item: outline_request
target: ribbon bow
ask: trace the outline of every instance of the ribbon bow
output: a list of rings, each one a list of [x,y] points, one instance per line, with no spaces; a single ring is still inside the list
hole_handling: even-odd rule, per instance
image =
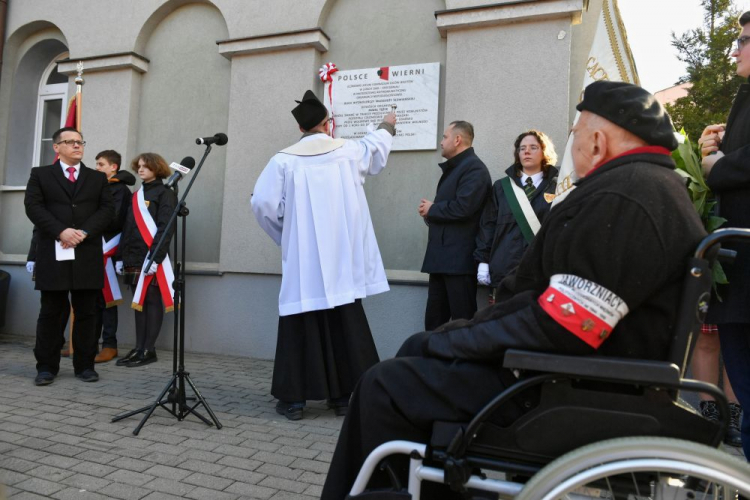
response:
[[[333,80],[332,75],[339,70],[334,63],[330,62],[323,65],[319,70],[319,74],[321,81],[326,82],[332,82]]]
[[[335,120],[333,110],[332,94],[333,80],[333,74],[339,71],[335,64],[330,62],[323,65],[319,71],[319,74],[321,81],[328,85],[329,104],[329,108],[331,112],[330,122],[331,132],[331,136],[334,137],[335,131]]]

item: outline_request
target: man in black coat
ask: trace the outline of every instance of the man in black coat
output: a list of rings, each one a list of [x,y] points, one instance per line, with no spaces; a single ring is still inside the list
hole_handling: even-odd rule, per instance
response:
[[[711,125],[705,129],[699,141],[703,157],[703,166],[708,186],[718,199],[719,215],[727,219],[726,227],[750,228],[750,84],[745,83],[740,86],[732,106],[726,125]],[[721,352],[729,379],[740,404],[746,411],[750,406],[750,246],[746,243],[730,243],[722,246],[738,251],[735,262],[723,265],[729,284],[719,286],[718,291],[721,300],[712,300],[706,322],[718,324]],[[744,78],[750,78],[750,11],[742,14],[738,20],[742,28],[735,50],[730,54],[737,60],[736,74]],[[742,443],[745,456],[750,459],[750,417],[746,412],[741,425]]]
[[[63,310],[70,308],[69,293],[76,318],[73,363],[76,376],[87,383],[99,380],[94,367],[96,348],[95,326],[96,322],[96,301],[103,287],[103,257],[101,235],[114,216],[113,203],[105,175],[85,167],[81,162],[85,144],[81,134],[70,126],[53,133],[53,148],[60,158],[54,165],[32,168],[24,200],[27,215],[38,230],[35,288],[41,291],[41,307],[37,325],[35,352],[38,374],[34,381],[38,385],[50,385],[59,371],[61,340],[59,323]]]
[[[439,181],[434,202],[422,199],[417,210],[429,226],[428,243],[421,271],[430,274],[425,319],[425,330],[432,330],[452,319],[470,319],[477,310],[476,297],[477,290],[476,267],[473,255],[482,210],[491,188],[491,179],[488,169],[475,153],[472,144],[474,137],[473,125],[464,121],[454,121],[446,128],[441,142],[442,154],[447,161],[439,165],[443,172]]]
[[[502,282],[499,303],[479,311],[471,321],[461,320],[448,323],[435,332],[421,332],[406,340],[396,358],[379,363],[365,373],[353,395],[322,493],[322,500],[344,500],[366,456],[377,446],[392,439],[427,443],[435,421],[467,422],[479,409],[517,379],[512,372],[501,367],[505,350],[514,348],[571,354],[594,354],[643,359],[666,359],[681,296],[683,276],[689,258],[705,232],[669,154],[677,145],[671,121],[653,95],[639,87],[625,83],[601,81],[588,86],[577,109],[583,113],[574,128],[573,161],[580,180],[565,201],[550,211],[515,272]],[[522,400],[499,409],[498,419],[508,421],[520,415]],[[450,498],[442,493],[429,498]]]

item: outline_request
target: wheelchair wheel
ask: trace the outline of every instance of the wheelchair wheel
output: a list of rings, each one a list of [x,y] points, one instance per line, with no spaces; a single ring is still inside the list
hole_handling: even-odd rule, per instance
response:
[[[750,465],[722,451],[703,445],[676,439],[652,437],[634,437],[607,440],[580,448],[560,457],[538,472],[526,485],[515,500],[570,500],[577,499],[642,500],[694,499],[717,500],[736,500],[738,493],[750,498]]]

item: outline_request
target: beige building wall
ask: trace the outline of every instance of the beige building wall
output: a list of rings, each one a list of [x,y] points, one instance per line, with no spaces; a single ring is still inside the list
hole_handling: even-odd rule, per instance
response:
[[[193,1],[187,0],[67,1],[63,10],[46,0],[10,0],[0,88],[0,267],[13,275],[8,320],[0,332],[33,336],[39,298],[23,268],[31,227],[23,212],[23,185],[6,183],[6,179],[27,178],[32,163],[15,152],[11,129],[24,126],[11,105],[19,91],[19,67],[24,55],[49,39],[68,50],[71,59],[59,62],[58,69],[73,78],[77,61],[84,61],[83,131],[88,142],[84,162],[93,167],[96,152],[115,147],[129,162],[137,152],[152,150],[172,162],[189,155],[199,161],[203,148],[194,145],[194,137],[226,132],[230,143],[212,151],[189,196],[188,321],[196,331],[188,337],[188,349],[271,358],[274,352],[280,265],[279,251],[254,220],[248,206],[254,183],[270,156],[300,137],[289,110],[308,87],[321,95],[323,87],[316,74],[321,64],[333,61],[343,70],[431,62],[441,63],[439,121],[434,150],[393,153],[385,171],[365,184],[374,225],[393,290],[364,301],[381,356],[391,356],[406,336],[422,328],[427,276],[419,272],[428,232],[416,210],[420,198],[432,198],[440,175],[438,142],[444,125],[459,118],[476,125],[475,149],[497,180],[511,163],[513,138],[532,126],[547,132],[562,151],[580,81],[571,75],[570,66],[587,56],[592,34],[587,20],[596,18],[601,0],[496,0],[492,2],[473,0],[231,0]],[[121,305],[119,336],[125,344],[132,338],[132,315]],[[163,334],[159,347],[170,346],[171,335]]]

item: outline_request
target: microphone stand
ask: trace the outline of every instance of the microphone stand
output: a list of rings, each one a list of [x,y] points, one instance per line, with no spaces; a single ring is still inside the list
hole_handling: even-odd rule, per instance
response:
[[[173,284],[174,292],[174,314],[173,372],[169,381],[153,403],[136,410],[113,417],[112,423],[140,413],[147,413],[132,433],[137,435],[158,406],[162,407],[179,421],[183,421],[188,414],[193,414],[209,426],[214,425],[221,430],[222,425],[185,370],[184,359],[185,327],[185,276],[186,220],[189,213],[185,200],[206,158],[212,149],[209,143],[201,160],[197,167],[193,170],[194,174],[173,212],[162,236],[152,251],[148,252],[150,256],[147,263],[142,269],[142,273],[149,269],[153,263],[154,257],[164,245],[167,236],[174,226],[178,216],[182,217],[180,250],[179,254],[177,237],[174,242],[175,267],[174,272],[175,280]],[[197,406],[203,406],[211,418],[212,422],[196,411]],[[185,385],[186,381],[196,396],[187,398]],[[174,187],[176,196],[179,189],[175,183]],[[197,401],[194,405],[187,401]]]

